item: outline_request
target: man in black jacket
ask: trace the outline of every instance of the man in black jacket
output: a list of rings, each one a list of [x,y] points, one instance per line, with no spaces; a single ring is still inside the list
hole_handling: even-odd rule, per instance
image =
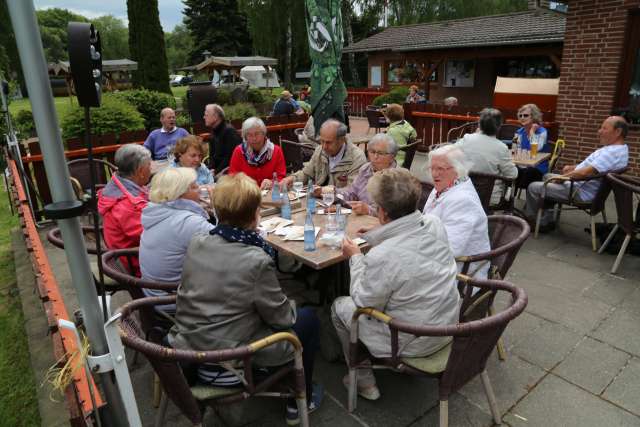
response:
[[[236,146],[240,144],[242,140],[236,129],[226,122],[223,109],[217,104],[208,104],[205,108],[204,117],[205,125],[211,128],[209,143],[209,168],[214,170],[215,174],[221,172],[224,168],[228,167],[233,152]]]

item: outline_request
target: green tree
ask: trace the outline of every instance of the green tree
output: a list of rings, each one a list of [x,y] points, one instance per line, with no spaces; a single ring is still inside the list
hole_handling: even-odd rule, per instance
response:
[[[87,18],[64,9],[56,8],[51,9],[45,9],[36,11],[37,18],[41,35],[45,56],[48,62],[57,62],[63,60],[68,60],[67,43],[67,26],[70,21],[81,22],[88,22]]]
[[[169,82],[168,68],[163,31],[160,24],[157,0],[127,0],[127,8],[129,23],[129,46],[131,59],[138,62],[138,70],[132,74],[134,86],[167,93],[171,93]]]
[[[165,42],[169,69],[175,71],[176,69],[191,65],[190,60],[190,53],[193,48],[193,40],[189,31],[184,24],[178,24],[172,32],[165,33]]]
[[[240,12],[237,0],[184,0],[185,8],[183,12],[185,16],[184,22],[192,36],[193,46],[190,52],[190,60],[194,63],[203,61],[203,51],[208,51],[217,56],[251,55],[251,40],[247,28],[247,19],[244,13]],[[269,21],[273,25],[279,21]],[[276,30],[272,27],[271,31]]]
[[[103,59],[120,59],[129,58],[128,29],[121,20],[111,15],[104,15],[92,20],[93,25],[100,32],[102,52]]]
[[[22,70],[12,25],[9,15],[8,9],[5,0],[0,0],[0,33],[0,76],[6,80],[10,81],[16,79],[20,86],[23,95],[27,96],[27,91]]]

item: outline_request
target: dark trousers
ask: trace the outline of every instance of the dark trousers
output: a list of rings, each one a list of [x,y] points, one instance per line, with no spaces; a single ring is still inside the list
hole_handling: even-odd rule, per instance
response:
[[[320,338],[319,330],[320,323],[314,309],[309,307],[298,308],[296,321],[292,328],[301,342],[303,349],[303,363],[305,375],[306,391],[307,399],[310,400],[312,396],[312,384],[313,372],[315,360],[315,356],[319,348]]]
[[[518,175],[516,181],[516,188],[524,189],[526,190],[531,182],[542,181],[543,173],[535,167],[528,167],[526,168],[518,168]]]

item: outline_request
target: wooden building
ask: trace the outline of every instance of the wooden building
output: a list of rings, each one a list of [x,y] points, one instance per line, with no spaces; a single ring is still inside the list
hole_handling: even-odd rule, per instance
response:
[[[132,87],[131,78],[131,71],[136,71],[138,66],[137,62],[127,59],[120,59],[116,60],[103,60],[102,64],[103,84],[103,90],[110,91],[130,89]],[[59,61],[58,63],[49,63],[48,70],[51,79],[54,96],[69,96],[75,93],[73,86],[73,79],[70,70],[70,65],[68,61]],[[63,79],[66,84],[64,88],[59,84]]]

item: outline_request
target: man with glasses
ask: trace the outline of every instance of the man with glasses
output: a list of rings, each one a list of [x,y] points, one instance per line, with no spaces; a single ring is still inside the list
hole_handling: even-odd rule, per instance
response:
[[[348,130],[346,125],[335,119],[329,119],[322,124],[319,135],[320,146],[316,149],[309,162],[304,165],[303,169],[283,179],[282,185],[290,186],[295,181],[301,181],[305,183],[311,178],[316,185],[323,186],[331,185],[340,188],[349,186],[355,179],[360,169],[366,162],[366,158],[364,152],[353,144],[347,141],[346,137]]]

